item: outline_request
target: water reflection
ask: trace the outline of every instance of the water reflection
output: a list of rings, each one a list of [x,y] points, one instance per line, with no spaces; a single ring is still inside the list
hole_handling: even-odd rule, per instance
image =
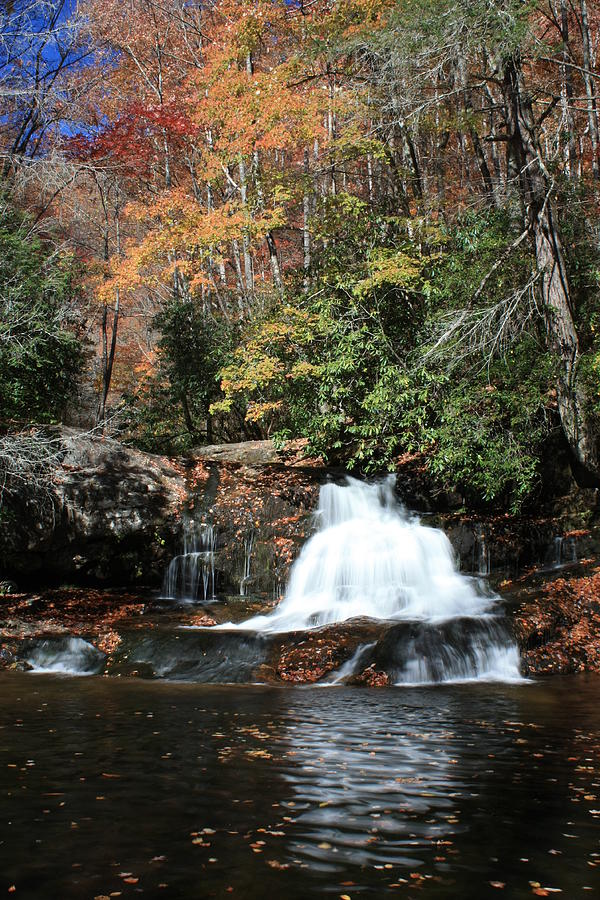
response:
[[[499,883],[511,898],[532,897],[532,885],[555,889],[570,898],[598,885],[600,801],[600,718],[596,702],[599,680],[574,679],[528,688],[483,685],[400,691],[230,688],[86,678],[69,681],[51,676],[30,677],[5,674],[0,680],[0,895],[14,885],[16,897],[92,898],[101,896],[236,897],[245,898],[335,896],[421,896],[433,898],[498,896]]]
[[[343,711],[338,703],[320,706],[318,719],[308,708],[302,727],[288,730],[288,739],[294,750],[296,766],[285,774],[296,795],[297,821],[301,836],[292,843],[291,852],[343,867],[348,863],[365,866],[381,863],[397,866],[420,866],[422,861],[416,854],[417,848],[453,838],[459,826],[456,819],[456,802],[465,786],[456,775],[455,734],[447,725],[439,711],[404,706],[402,722],[381,722],[381,709],[360,693],[355,697],[345,697]]]

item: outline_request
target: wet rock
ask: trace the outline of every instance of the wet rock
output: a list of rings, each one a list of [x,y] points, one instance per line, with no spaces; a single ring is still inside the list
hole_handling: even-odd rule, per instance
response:
[[[8,668],[12,664],[13,664],[16,658],[15,653],[13,648],[9,646],[4,644],[0,644],[0,668]]]
[[[308,632],[298,632],[288,635],[274,646],[273,667],[278,678],[285,682],[298,683],[313,683],[318,682],[350,660],[361,644],[374,640],[386,628],[385,624],[362,619],[356,619],[333,626],[329,626]]]
[[[4,669],[10,671],[30,671],[33,667],[25,660],[19,657],[19,644],[0,644],[0,669]]]
[[[17,659],[11,664],[7,668],[13,671],[25,672],[32,671],[34,667],[29,663],[25,660],[21,659]]]
[[[389,674],[384,671],[378,671],[375,662],[369,666],[361,673],[352,677],[350,683],[360,685],[362,684],[371,687],[385,687],[390,685],[391,681]]]
[[[288,577],[290,567],[313,528],[311,512],[316,507],[320,485],[328,476],[328,472],[311,461],[285,461],[287,455],[276,452],[270,442],[250,442],[240,445],[204,448],[196,453],[187,474],[188,501],[186,515],[198,525],[210,526],[212,547],[210,587],[219,596],[260,597],[265,601],[277,599],[281,596]]]
[[[213,627],[217,625],[217,621],[212,617],[208,615],[204,614],[201,614],[190,617],[189,621],[189,625],[195,627]]]

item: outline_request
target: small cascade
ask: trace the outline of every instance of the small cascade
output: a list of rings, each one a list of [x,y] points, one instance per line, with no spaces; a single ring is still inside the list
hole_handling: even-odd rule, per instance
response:
[[[378,669],[382,662],[395,684],[422,684],[449,683],[475,680],[488,681],[521,681],[518,650],[506,621],[500,615],[451,619],[437,627],[427,622],[395,626],[378,645],[374,661]]]
[[[491,566],[490,550],[487,542],[487,538],[485,530],[481,524],[477,524],[474,529],[474,562],[473,569],[474,573],[485,578],[490,574]]]
[[[158,630],[147,633],[142,630],[122,631],[122,641],[110,660],[110,674],[123,675],[134,674],[140,677],[201,683],[252,683],[260,679],[258,672],[268,653],[268,643],[259,635],[234,634],[221,632],[214,634],[212,629],[184,628],[180,630]]]
[[[548,549],[546,556],[546,568],[558,569],[570,564],[577,562],[577,551],[575,538],[571,536],[556,535]]]
[[[370,662],[370,654],[377,642],[371,642],[371,643],[360,645],[349,660],[344,663],[340,668],[336,670],[327,678],[322,683],[323,685],[332,684],[342,684],[353,675],[360,672],[365,669]]]
[[[255,530],[253,526],[250,526],[244,538],[244,566],[242,578],[240,580],[240,596],[245,597],[247,594],[247,587],[251,579],[251,563],[255,537]]]
[[[212,524],[196,523],[192,518],[184,521],[183,553],[177,556],[171,561],[164,579],[163,598],[184,602],[209,601],[215,599],[215,567],[216,533]]]
[[[461,680],[520,680],[518,651],[499,607],[499,598],[486,589],[480,579],[463,576],[457,571],[450,542],[441,530],[423,526],[416,517],[406,512],[396,501],[393,476],[382,482],[371,484],[348,478],[343,485],[330,483],[322,486],[317,514],[318,530],[308,541],[293,566],[285,598],[271,614],[256,616],[236,625],[230,622],[216,628],[273,634],[304,630],[364,618],[401,623],[384,642],[386,648],[382,662],[396,683],[430,683]],[[366,660],[364,651],[339,675],[340,679]],[[480,569],[490,564],[484,540],[480,542],[483,551],[478,558]]]
[[[56,673],[74,675],[86,675],[99,674],[103,668],[106,655],[91,644],[79,637],[67,636],[58,636],[34,641],[27,648],[24,656],[25,660],[31,665],[34,672],[43,673]]]

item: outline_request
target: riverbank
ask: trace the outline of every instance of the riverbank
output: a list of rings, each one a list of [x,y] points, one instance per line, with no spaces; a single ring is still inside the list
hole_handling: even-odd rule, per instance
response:
[[[68,587],[40,592],[15,594],[1,597],[0,668],[28,669],[33,648],[43,642],[79,637],[103,654],[98,673],[162,677],[151,666],[150,658],[145,666],[123,665],[123,645],[130,647],[185,629],[210,629],[221,622],[238,621],[273,609],[275,600],[233,597],[212,603],[196,605],[180,605],[157,600],[153,593]],[[518,644],[525,677],[600,671],[600,566],[589,561],[549,572],[534,572],[510,582],[503,581],[498,588],[506,600],[509,619]],[[287,635],[271,642],[265,658],[256,661],[255,678],[269,683],[312,684],[329,680],[355,655],[359,647],[382,640],[390,625],[370,620],[352,620],[341,625]],[[391,684],[390,676],[367,659],[364,666],[348,679],[351,683],[382,687]]]
[[[32,642],[65,637],[83,640],[99,653],[97,671],[137,673],[135,666],[122,666],[122,648],[135,632],[204,626],[245,619],[272,609],[282,597],[291,565],[315,527],[313,516],[320,488],[328,480],[343,482],[345,473],[325,469],[319,461],[304,458],[300,444],[278,450],[268,441],[203,448],[185,460],[169,460],[138,453],[112,441],[64,429],[61,433],[62,453],[42,498],[32,496],[22,507],[5,505],[1,542],[3,566],[0,609],[2,619],[0,665],[25,667]],[[538,516],[490,515],[456,508],[460,498],[432,494],[421,459],[404,458],[396,479],[396,495],[413,508],[421,508],[421,523],[443,528],[450,540],[462,573],[487,580],[506,601],[510,624],[518,643],[525,676],[600,670],[600,575],[596,561],[600,556],[600,537],[591,496],[581,492],[548,503]],[[393,683],[397,664],[390,669],[385,634],[391,625],[365,619],[294,635],[269,649],[250,671],[253,678],[274,683],[315,683],[335,677],[340,669],[351,683],[381,686]],[[431,638],[423,629],[410,637],[432,650]],[[150,659],[138,671],[156,678]],[[352,674],[343,669],[358,653]],[[473,629],[465,619],[461,630],[468,636]],[[364,646],[384,647],[362,656]],[[401,645],[406,636],[397,632],[394,639]],[[170,600],[157,602],[161,593]]]

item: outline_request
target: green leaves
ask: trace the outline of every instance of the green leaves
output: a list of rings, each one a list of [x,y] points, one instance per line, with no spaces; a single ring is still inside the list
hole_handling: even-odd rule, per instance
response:
[[[216,318],[206,311],[199,300],[192,295],[172,296],[160,313],[155,318],[154,323],[160,334],[156,359],[140,382],[134,394],[125,398],[125,415],[131,440],[143,449],[172,453],[185,451],[195,444],[212,439],[212,422],[211,403],[219,397],[218,374],[234,341],[234,330],[224,320]],[[231,406],[226,400],[224,406],[213,412],[228,412]]]
[[[31,235],[29,222],[0,195],[0,368],[0,415],[3,420],[55,421],[74,391],[84,358],[83,347],[79,333],[82,324],[75,308],[77,289],[77,266],[70,256],[55,252]]]

